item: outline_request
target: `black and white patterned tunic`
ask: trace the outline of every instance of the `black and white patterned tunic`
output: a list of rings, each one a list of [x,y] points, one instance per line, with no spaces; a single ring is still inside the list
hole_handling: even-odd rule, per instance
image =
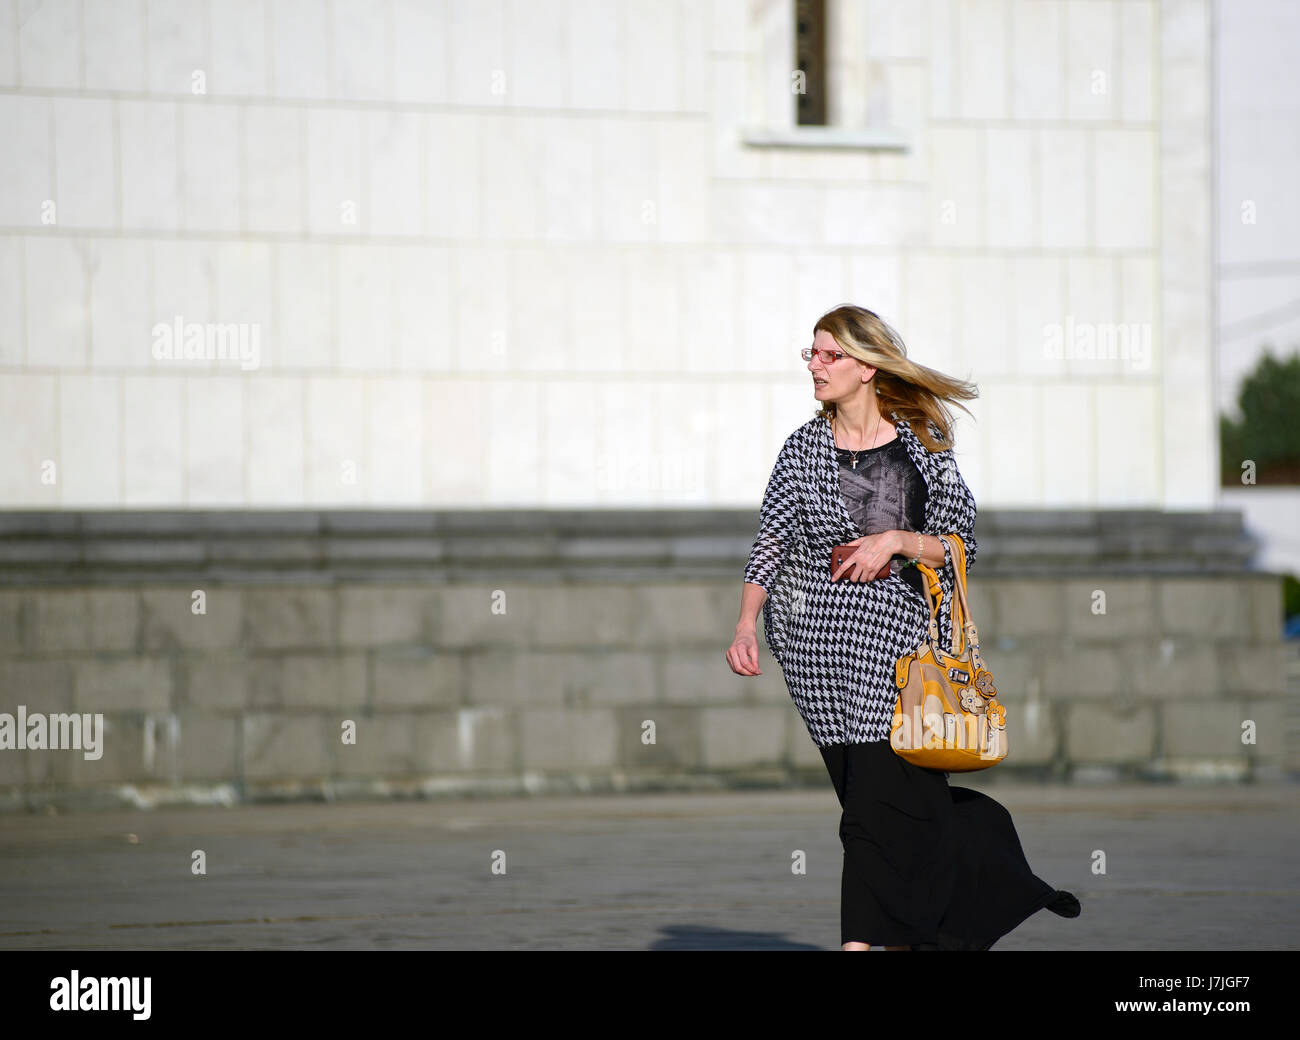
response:
[[[745,569],[744,581],[760,585],[768,594],[762,610],[767,645],[782,668],[789,692],[817,747],[888,739],[897,695],[893,674],[897,659],[915,649],[925,637],[929,614],[923,598],[897,574],[871,581],[831,580],[830,555],[833,547],[861,536],[841,494],[840,469],[829,420],[817,415],[790,434],[779,453],[760,507],[760,528]],[[896,412],[889,415],[927,487],[923,534],[958,533],[966,547],[967,572],[977,556],[973,531],[977,503],[958,470],[952,449],[931,453]],[[951,605],[955,577],[948,548],[940,575],[943,594],[938,621],[941,648],[951,652]]]

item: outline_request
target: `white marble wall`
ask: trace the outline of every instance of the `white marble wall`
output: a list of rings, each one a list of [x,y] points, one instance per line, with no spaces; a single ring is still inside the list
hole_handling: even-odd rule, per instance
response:
[[[1215,471],[1210,357],[1209,0],[831,0],[834,119],[843,127],[891,126],[907,135],[906,151],[746,146],[742,127],[788,127],[792,3],[778,0],[50,0],[0,0],[0,501],[9,506],[755,506],[780,441],[814,408],[799,357],[818,315],[845,301],[877,309],[903,333],[916,360],[978,381],[982,395],[958,429],[960,463],[982,506],[1211,506]],[[179,322],[244,330],[246,359],[155,358],[155,325]],[[1132,359],[1053,358],[1045,326],[1085,337],[1133,324],[1148,353]]]

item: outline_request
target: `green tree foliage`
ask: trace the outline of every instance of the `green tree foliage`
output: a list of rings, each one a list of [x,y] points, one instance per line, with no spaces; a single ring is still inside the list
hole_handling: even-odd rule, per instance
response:
[[[1267,348],[1255,368],[1243,381],[1236,400],[1242,419],[1236,422],[1227,416],[1220,416],[1221,481],[1223,485],[1241,486],[1243,461],[1252,460],[1256,466],[1255,481],[1259,484],[1300,484],[1300,352],[1283,359],[1275,358]]]

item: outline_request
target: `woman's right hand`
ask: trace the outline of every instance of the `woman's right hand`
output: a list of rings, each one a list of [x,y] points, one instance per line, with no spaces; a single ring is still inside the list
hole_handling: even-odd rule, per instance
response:
[[[756,631],[737,631],[733,642],[725,655],[728,663],[734,673],[745,676],[763,675],[758,666],[758,648]]]

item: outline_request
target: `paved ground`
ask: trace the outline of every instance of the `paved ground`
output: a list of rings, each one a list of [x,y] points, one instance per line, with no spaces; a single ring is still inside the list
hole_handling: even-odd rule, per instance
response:
[[[828,784],[824,790],[258,807],[0,817],[0,948],[11,949],[837,949],[841,848],[837,835],[839,807]],[[994,947],[1000,949],[1300,949],[1300,841],[1297,836],[1297,787],[1076,786],[981,785],[968,779],[962,785],[984,789],[1012,810],[1030,864],[1040,877],[1079,896],[1084,912],[1073,920],[1040,911]],[[191,874],[191,852],[206,851],[207,876]],[[791,874],[792,851],[806,852],[807,875]],[[509,873],[493,875],[490,861],[502,849]],[[1106,873],[1092,873],[1094,849],[1106,852]]]

